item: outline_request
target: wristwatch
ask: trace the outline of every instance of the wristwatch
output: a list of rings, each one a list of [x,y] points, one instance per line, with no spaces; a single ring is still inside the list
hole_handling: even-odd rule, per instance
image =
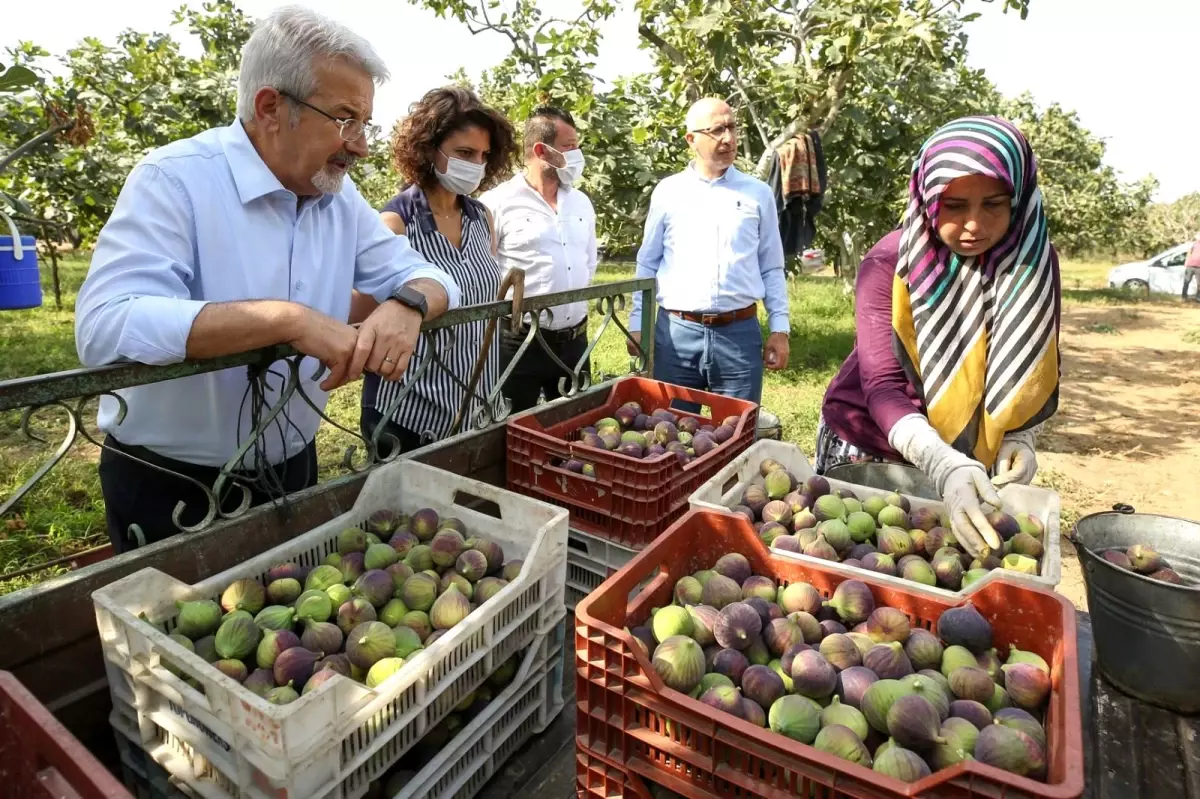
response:
[[[423,319],[427,316],[428,308],[427,298],[420,292],[404,284],[390,296],[401,304],[420,313]]]

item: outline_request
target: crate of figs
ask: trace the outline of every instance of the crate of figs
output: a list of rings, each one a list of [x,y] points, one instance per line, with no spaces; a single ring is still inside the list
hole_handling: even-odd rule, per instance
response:
[[[621,769],[693,796],[794,794],[829,797],[982,796],[1079,797],[1083,789],[1082,740],[1074,608],[1064,598],[1036,587],[991,580],[968,598],[938,598],[866,575],[859,580],[818,562],[799,562],[768,550],[746,519],[726,513],[693,510],[576,607],[578,746]]]
[[[256,789],[280,799],[356,796],[355,788],[374,781],[457,708],[470,703],[490,675],[519,663],[515,658],[563,616],[567,543],[567,511],[410,460],[379,467],[368,477],[352,511],[255,558],[194,586],[148,568],[103,588],[93,595],[114,705],[129,706],[143,728],[155,725],[206,763],[215,783]]]
[[[569,508],[571,527],[636,549],[646,545],[687,509],[689,495],[755,441],[758,409],[755,403],[638,377],[615,380],[600,406],[564,420],[556,408],[531,411],[511,418],[507,424],[507,486],[513,490]]]
[[[760,440],[690,496],[691,507],[738,513],[748,519],[768,546],[800,561],[821,561],[846,574],[869,572],[889,583],[902,584],[938,596],[960,596],[1002,576],[1052,589],[1061,579],[1060,501],[1057,493],[1032,486],[1007,485],[998,492],[1005,505],[987,515],[1004,542],[1004,549],[978,559],[967,554],[949,528],[942,503],[887,490],[850,484],[816,475],[803,452],[794,444]]]

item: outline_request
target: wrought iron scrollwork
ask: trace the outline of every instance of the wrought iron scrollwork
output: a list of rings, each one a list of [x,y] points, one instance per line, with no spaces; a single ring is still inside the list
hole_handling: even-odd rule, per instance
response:
[[[287,441],[288,406],[302,402],[325,423],[356,440],[346,448],[342,467],[357,474],[402,456],[400,442],[382,423],[368,436],[335,420],[307,388],[322,378],[327,369],[318,363],[315,373],[305,378],[301,372],[305,356],[283,345],[258,351],[202,362],[188,362],[166,366],[123,364],[0,382],[0,410],[21,409],[20,430],[25,439],[45,445],[52,443],[33,425],[39,414],[53,410],[66,413],[66,430],[54,451],[12,495],[0,501],[0,516],[12,512],[81,439],[105,451],[185,481],[204,497],[201,518],[193,524],[182,523],[190,509],[180,500],[171,515],[176,526],[185,533],[202,531],[219,519],[235,519],[250,511],[255,486],[262,478],[265,441],[274,427]],[[449,433],[455,434],[461,426],[480,430],[507,418],[512,408],[502,389],[523,356],[536,345],[564,371],[558,387],[562,397],[573,397],[593,386],[590,363],[602,338],[614,325],[627,342],[635,341],[621,318],[626,308],[625,294],[637,290],[651,309],[643,314],[643,328],[653,309],[653,280],[643,280],[597,285],[582,290],[524,298],[523,303],[498,302],[452,310],[427,325],[421,334],[423,343],[417,364],[406,371],[401,388],[381,416],[389,420],[433,368],[449,376],[465,398]],[[92,434],[83,419],[91,402],[106,396],[117,403],[114,419],[118,429],[129,409],[119,390],[233,367],[247,367],[252,391],[249,428],[243,438],[239,424],[238,449],[221,468],[211,486],[107,444],[103,435]],[[491,386],[477,382],[478,374],[458,375],[442,355],[459,334],[458,326],[480,321],[506,319],[512,315],[512,331],[526,330],[518,349]],[[601,319],[577,363],[565,364],[543,334],[553,324],[555,306],[595,301],[591,311]],[[653,356],[640,344],[631,363],[635,371],[646,371]],[[420,431],[426,439],[435,439],[442,431]],[[487,327],[498,337],[498,323]]]

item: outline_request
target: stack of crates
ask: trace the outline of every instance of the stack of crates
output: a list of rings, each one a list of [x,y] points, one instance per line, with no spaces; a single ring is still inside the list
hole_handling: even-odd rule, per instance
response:
[[[756,441],[758,406],[754,403],[639,377],[629,377],[614,382],[601,405],[563,421],[549,422],[555,410],[532,410],[509,419],[507,427],[507,484],[510,489],[570,510],[567,604],[570,608],[663,532],[688,509],[689,496]],[[628,402],[636,402],[646,415],[663,408],[681,417],[693,416],[703,424],[719,425],[726,419],[735,419],[733,436],[715,449],[684,464],[674,453],[643,459],[585,446],[578,440],[580,429],[608,417]],[[566,468],[572,459],[593,465],[594,473],[584,474]],[[676,403],[691,403],[702,408],[701,414],[680,410]]]
[[[111,718],[127,773],[150,796],[171,796],[171,791],[233,799],[357,799],[385,785],[389,796],[471,796],[528,737],[545,729],[561,710],[567,552],[567,514],[564,510],[408,460],[378,468],[368,479],[352,511],[247,562],[192,587],[150,568],[111,584],[93,595],[114,708]],[[383,510],[411,512],[431,507],[443,518],[452,516],[504,549],[505,562],[523,560],[521,573],[432,644],[410,656],[401,669],[374,689],[339,675],[285,706],[270,704],[169,637],[177,626],[177,602],[218,598],[226,586],[242,577],[263,580],[273,566],[289,560],[311,569],[337,549],[338,535],[348,527],[365,528],[370,515]],[[476,691],[491,681],[493,698],[458,730],[447,719],[467,707]],[[497,683],[493,676],[502,665],[516,670],[510,682]]]

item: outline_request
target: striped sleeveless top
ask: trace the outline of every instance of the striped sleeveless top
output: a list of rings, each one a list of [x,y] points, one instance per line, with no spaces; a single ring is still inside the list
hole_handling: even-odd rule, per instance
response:
[[[438,230],[425,194],[418,185],[411,185],[388,202],[383,210],[397,213],[404,222],[411,245],[433,265],[448,273],[461,289],[461,306],[496,302],[502,273],[491,251],[491,236],[485,206],[476,200],[462,195],[463,212],[461,249],[455,248]],[[487,323],[481,320],[436,331],[434,337],[440,362],[433,362],[408,393],[391,419],[400,426],[421,436],[424,441],[438,440],[447,436],[464,395],[482,345]],[[423,335],[418,341],[403,380],[388,383],[372,372],[364,374],[362,405],[384,413],[412,380],[412,376],[426,356],[426,341]],[[499,374],[499,329],[498,325],[472,402],[460,427],[460,432],[472,428],[474,416],[482,406],[478,396],[487,397],[495,387]]]

